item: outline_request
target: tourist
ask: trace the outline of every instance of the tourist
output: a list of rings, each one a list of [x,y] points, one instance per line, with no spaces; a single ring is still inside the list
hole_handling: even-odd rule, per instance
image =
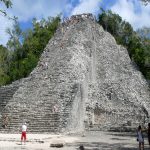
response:
[[[60,44],[60,49],[63,49],[63,43]]]
[[[148,139],[149,147],[150,145],[150,123],[148,123],[148,130],[147,128]]]
[[[45,69],[48,69],[48,64],[49,63],[45,62]]]
[[[26,135],[27,127],[26,123],[24,123],[21,128],[22,133],[21,136],[21,145],[23,140],[24,140],[24,144],[26,144]]]
[[[57,104],[56,103],[53,107],[53,113],[57,113],[59,109]]]
[[[8,125],[8,116],[6,115],[4,115],[3,120],[3,126],[5,129]]]
[[[62,26],[61,31],[62,35],[64,32],[64,28]]]
[[[139,143],[139,150],[144,150],[144,136],[143,135],[141,126],[139,125],[137,132],[137,140]]]

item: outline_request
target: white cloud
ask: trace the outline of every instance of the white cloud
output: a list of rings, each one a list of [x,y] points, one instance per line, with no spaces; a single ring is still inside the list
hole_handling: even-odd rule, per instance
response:
[[[57,15],[64,11],[66,9],[68,10],[73,8],[70,7],[72,6],[68,4],[68,0],[12,0],[13,5],[11,9],[8,9],[6,10],[8,15],[11,17],[11,16],[15,16],[18,17],[18,21],[21,22],[27,22],[31,20],[31,19],[35,17],[39,20],[43,17],[44,18],[49,17],[47,16],[52,16],[52,17]],[[6,45],[6,43],[8,39],[9,36],[5,33],[6,28],[10,27],[11,29],[13,22],[9,20],[5,17],[3,17],[3,14],[0,14],[0,44]],[[2,5],[1,7],[0,5],[0,9],[4,9],[4,5]]]
[[[45,17],[51,16],[55,16],[62,12],[64,8],[66,3],[67,3],[67,0],[13,0],[13,6],[12,11],[15,16],[18,16],[19,20],[19,21],[23,21],[25,22],[34,17],[37,17],[35,18],[40,19],[42,17],[47,18]]]
[[[150,27],[150,20],[149,22],[150,16],[150,5],[144,6],[146,5],[142,5],[138,0],[118,0],[110,9],[114,12],[120,15],[123,19],[127,21],[132,25],[135,30],[144,26],[146,26]]]
[[[71,15],[79,14],[84,13],[90,13],[97,14],[95,13],[99,10],[99,6],[100,0],[80,0],[80,3],[72,10]]]

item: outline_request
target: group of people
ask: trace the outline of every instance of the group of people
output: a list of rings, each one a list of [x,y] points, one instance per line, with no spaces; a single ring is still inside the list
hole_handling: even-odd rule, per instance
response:
[[[139,143],[139,150],[144,150],[144,137],[143,132],[147,132],[148,142],[150,147],[150,123],[148,123],[148,128],[146,129],[142,129],[142,128],[139,124],[139,126],[137,130],[137,140]]]

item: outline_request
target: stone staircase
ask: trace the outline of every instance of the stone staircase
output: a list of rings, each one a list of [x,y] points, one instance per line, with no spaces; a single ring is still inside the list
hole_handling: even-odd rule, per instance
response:
[[[14,82],[10,85],[0,87],[0,115],[3,109],[12,98],[14,94],[17,90],[19,87],[19,81],[15,81],[17,82]]]
[[[36,109],[39,109],[39,112],[34,113],[34,111],[31,113],[30,114],[26,108],[21,111],[23,112],[18,111],[17,107],[13,107],[14,109],[15,110],[10,112],[6,111],[2,113],[6,113],[4,114],[8,116],[8,125],[5,129],[1,126],[0,125],[0,130],[4,132],[10,133],[13,132],[13,133],[20,132],[20,130],[22,123],[26,122],[28,126],[28,132],[37,133],[41,133],[39,132],[45,133],[54,132],[52,133],[62,132],[58,129],[62,129],[60,127],[60,122],[62,122],[60,116],[60,112],[54,112],[53,108],[48,106],[54,106],[52,102],[51,105],[48,105],[44,107],[44,110],[41,110],[40,107]],[[2,123],[2,120],[1,121]]]
[[[35,101],[31,104],[29,99],[26,100],[21,102],[19,98],[17,103],[17,101],[14,102],[13,99],[10,99],[8,104],[2,107],[6,108],[2,112],[1,118],[0,123],[1,121],[0,130],[1,132],[10,133],[18,133],[23,122],[26,122],[28,126],[28,132],[37,133],[59,133],[63,131],[62,129],[66,128],[67,124],[67,122],[66,118],[69,118],[70,113],[71,109],[71,105],[65,106],[68,104],[65,102],[61,102],[61,101],[58,97],[58,100],[55,99],[55,93],[53,90],[53,86],[57,86],[53,84],[53,82],[58,80],[57,75],[52,77],[51,78],[52,82],[47,87],[46,83],[49,78],[44,79],[45,75],[42,74],[40,78],[43,78],[45,83],[40,89],[46,92],[42,94],[41,99],[37,97],[33,97],[33,99],[38,99],[37,102]],[[4,129],[2,125],[3,123],[3,118],[4,114],[8,116],[8,126]],[[37,82],[35,84],[35,81],[33,86],[32,82],[30,86],[31,92],[28,92],[29,96],[33,91],[32,90],[38,83],[38,78],[31,76],[35,79],[32,79]],[[20,95],[19,89],[15,94],[13,93],[14,97],[19,94]],[[25,83],[31,80],[28,78],[23,81]],[[58,110],[54,111],[54,108],[55,104],[58,108]],[[41,71],[45,72],[45,68]],[[22,88],[22,86],[19,87]],[[24,87],[23,83],[22,84]]]

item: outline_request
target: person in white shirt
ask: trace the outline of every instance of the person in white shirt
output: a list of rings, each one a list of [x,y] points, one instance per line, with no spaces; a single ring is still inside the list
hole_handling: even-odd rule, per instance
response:
[[[26,142],[26,135],[27,127],[26,123],[24,123],[21,128],[22,133],[21,136],[21,145],[23,140],[24,140],[24,145]]]

